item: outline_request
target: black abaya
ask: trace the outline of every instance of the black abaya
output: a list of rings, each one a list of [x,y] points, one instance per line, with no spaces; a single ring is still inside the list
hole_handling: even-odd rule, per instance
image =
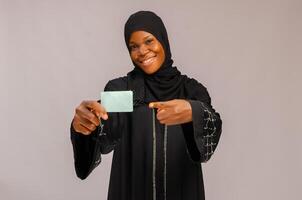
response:
[[[88,136],[77,133],[72,129],[71,136],[74,150],[75,166],[78,177],[85,179],[89,174],[100,162],[100,153],[105,154],[114,150],[108,195],[108,200],[154,200],[153,173],[153,165],[152,161],[153,157],[153,112],[146,103],[140,102],[135,107],[133,113],[109,113],[109,119],[104,122],[104,126],[100,132],[96,131]],[[167,126],[167,148],[166,152],[167,156],[166,165],[166,193],[164,187],[164,180],[165,176],[164,171],[164,127],[155,117],[156,147],[156,182],[156,200],[164,200],[165,194],[167,200],[204,200],[204,190],[201,166],[200,163],[209,160],[217,145],[221,131],[221,121],[218,113],[215,112],[210,103],[210,98],[205,88],[195,80],[182,76],[186,81],[182,86],[192,107],[193,117],[193,122],[185,124],[172,126]],[[124,77],[110,81],[106,86],[105,91],[124,90],[128,90],[131,81],[137,88],[136,78],[132,81],[129,77]],[[144,94],[139,94],[135,91],[135,99]],[[189,91],[197,91],[197,93],[193,93]]]

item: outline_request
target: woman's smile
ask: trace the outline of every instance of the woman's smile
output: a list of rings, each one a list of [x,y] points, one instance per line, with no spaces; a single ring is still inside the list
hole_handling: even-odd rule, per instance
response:
[[[151,56],[153,57],[150,57],[140,61],[140,62],[142,66],[146,66],[146,67],[150,65],[152,65],[152,63],[156,60],[156,56]]]

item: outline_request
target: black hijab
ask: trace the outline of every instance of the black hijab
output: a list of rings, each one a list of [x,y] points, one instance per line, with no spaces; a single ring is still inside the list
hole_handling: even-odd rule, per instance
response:
[[[133,62],[135,69],[131,72],[139,76],[143,77],[144,81],[144,89],[150,91],[156,99],[151,99],[147,97],[146,101],[152,101],[157,100],[161,101],[170,100],[181,97],[183,92],[181,85],[182,85],[184,81],[183,77],[176,67],[172,67],[173,61],[171,57],[170,47],[167,32],[165,27],[160,17],[159,17],[154,13],[150,11],[140,11],[131,15],[127,21],[125,25],[124,32],[125,41],[130,54],[129,41],[132,33],[136,31],[145,31],[151,33],[160,42],[164,49],[165,53],[165,59],[162,65],[159,70],[154,73],[149,75],[145,73]]]

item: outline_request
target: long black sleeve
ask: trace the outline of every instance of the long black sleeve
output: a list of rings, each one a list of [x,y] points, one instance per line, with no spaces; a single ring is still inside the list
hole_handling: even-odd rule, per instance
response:
[[[211,104],[211,99],[207,90],[205,87],[194,79],[190,79],[187,84],[187,90],[194,88],[191,93],[187,97],[192,109],[192,122],[188,123],[182,125],[187,146],[188,152],[192,160],[196,162],[206,162],[210,159],[214,152],[218,144],[222,130],[222,121],[218,112],[217,113]]]
[[[188,151],[190,155],[192,160],[196,162],[206,162],[210,159],[214,152],[218,144],[222,129],[221,130],[222,122],[220,118],[220,115],[216,112],[209,106],[202,102],[194,100],[189,100],[192,108],[192,114],[193,120],[191,123],[183,124],[184,133],[187,145]]]
[[[97,131],[95,131],[91,134],[87,136],[80,133],[78,133],[74,130],[72,126],[71,127],[70,131],[71,133],[71,140],[73,148],[74,158],[74,163],[77,176],[82,179],[85,179],[95,167],[99,164],[101,160],[101,156],[96,152],[98,152],[100,147],[97,144]]]
[[[71,125],[71,129],[70,127],[71,140],[73,148],[74,158],[74,163],[77,176],[81,179],[85,179],[93,170],[96,167],[100,164],[101,160],[101,154],[106,154],[111,152],[119,141],[121,136],[125,120],[126,115],[123,113],[108,113],[108,120],[102,120],[102,124],[98,127],[91,134],[87,136],[82,134],[75,131]],[[123,90],[122,86],[124,85],[123,79],[116,80],[108,82],[105,88],[105,91]]]

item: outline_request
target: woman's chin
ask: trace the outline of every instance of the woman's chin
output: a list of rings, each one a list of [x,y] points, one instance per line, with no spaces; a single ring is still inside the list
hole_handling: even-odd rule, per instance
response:
[[[159,66],[149,65],[145,65],[143,66],[141,65],[139,66],[142,71],[145,71],[143,72],[149,75],[150,75],[158,71],[160,67],[161,66],[157,67]]]

